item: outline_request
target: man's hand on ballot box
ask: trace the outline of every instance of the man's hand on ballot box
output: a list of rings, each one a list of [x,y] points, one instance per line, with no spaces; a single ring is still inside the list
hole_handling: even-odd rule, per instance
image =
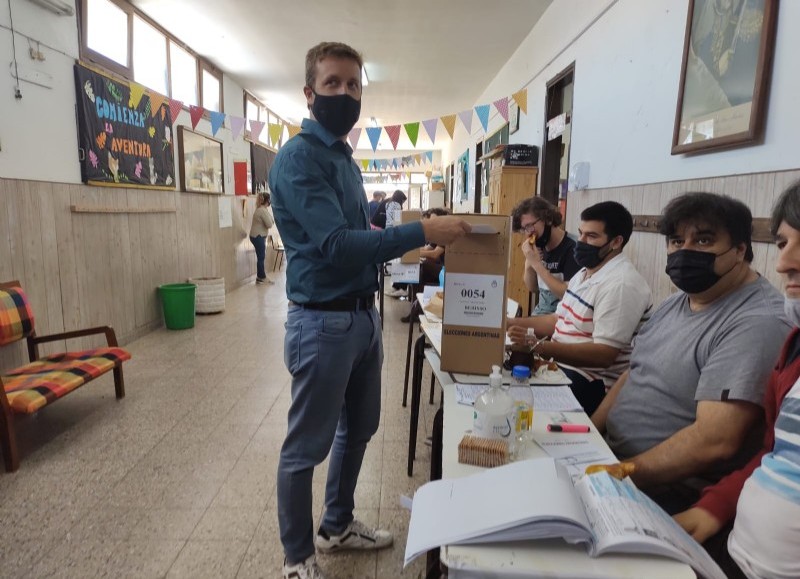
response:
[[[446,246],[457,239],[466,235],[471,231],[471,225],[461,218],[454,216],[441,216],[434,219],[421,220],[425,236],[426,241],[439,245]]]

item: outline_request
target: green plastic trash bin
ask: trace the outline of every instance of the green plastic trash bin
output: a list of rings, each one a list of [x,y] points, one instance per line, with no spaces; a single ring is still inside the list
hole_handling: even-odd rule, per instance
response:
[[[174,330],[186,329],[194,327],[195,319],[195,299],[196,285],[188,283],[178,283],[174,284],[165,284],[158,287],[162,302],[165,322],[167,328]]]

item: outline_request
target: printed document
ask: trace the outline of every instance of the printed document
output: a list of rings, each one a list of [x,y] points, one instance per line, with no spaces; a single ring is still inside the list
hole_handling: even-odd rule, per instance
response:
[[[562,538],[570,544],[585,544],[590,556],[600,556],[605,553],[627,553],[660,555],[686,563],[706,579],[725,579],[725,575],[704,549],[628,479],[620,481],[603,472],[583,476],[574,486],[565,468],[550,457],[517,462],[483,471],[467,477],[429,482],[418,489],[414,496],[405,554],[405,565],[428,550],[444,545],[484,543],[552,538]]]

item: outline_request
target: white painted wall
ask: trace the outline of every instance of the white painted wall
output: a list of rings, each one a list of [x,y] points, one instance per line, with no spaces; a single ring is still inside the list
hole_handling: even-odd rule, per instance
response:
[[[555,0],[522,44],[474,104],[485,104],[527,86],[528,90],[528,115],[521,115],[519,131],[510,137],[511,142],[542,145],[546,82],[575,61],[575,84],[570,162],[588,161],[591,165],[589,188],[602,188],[736,174],[793,169],[800,166],[800,113],[797,103],[800,81],[793,55],[800,53],[800,39],[791,28],[791,23],[800,21],[800,1],[781,2],[764,145],[689,156],[672,156],[670,152],[678,88],[688,0]],[[483,130],[474,130],[469,140],[460,126],[453,142],[443,153],[443,163],[447,165],[469,146],[471,152],[470,193],[474,188],[474,143],[483,137]],[[496,112],[490,120],[489,134],[504,122]],[[468,210],[473,204],[471,198],[461,209]]]
[[[0,177],[71,183],[80,183],[73,66],[79,55],[78,33],[76,17],[57,16],[29,2],[13,0],[10,14],[7,2],[0,4],[0,145]],[[249,159],[249,144],[240,137],[234,142],[229,128],[223,127],[215,136],[224,142],[225,160],[225,192],[233,194],[233,161]],[[6,67],[13,59],[11,28],[12,15],[15,32],[16,53],[20,75],[37,74],[52,77],[50,89],[25,82],[20,83],[22,98],[16,99],[14,93],[15,82]],[[223,84],[224,112],[243,117],[243,89],[224,75]],[[43,51],[46,61],[33,61],[29,55],[29,43]],[[196,130],[211,135],[210,122],[201,119]],[[184,111],[179,116],[177,124],[191,125],[188,112]],[[179,174],[176,163],[176,181]]]

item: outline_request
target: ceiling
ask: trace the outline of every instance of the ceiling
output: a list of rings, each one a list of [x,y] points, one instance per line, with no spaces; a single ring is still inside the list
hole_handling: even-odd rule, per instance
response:
[[[535,25],[552,0],[132,0],[133,4],[244,87],[285,120],[298,124],[307,111],[303,94],[305,52],[318,42],[334,40],[348,43],[363,54],[369,83],[364,89],[360,127],[369,126],[369,117],[375,117],[379,126],[419,121],[469,109]],[[423,128],[416,149],[432,148]],[[403,131],[399,148],[411,145]],[[384,132],[381,148],[392,148]],[[366,137],[358,144],[366,146]]]

